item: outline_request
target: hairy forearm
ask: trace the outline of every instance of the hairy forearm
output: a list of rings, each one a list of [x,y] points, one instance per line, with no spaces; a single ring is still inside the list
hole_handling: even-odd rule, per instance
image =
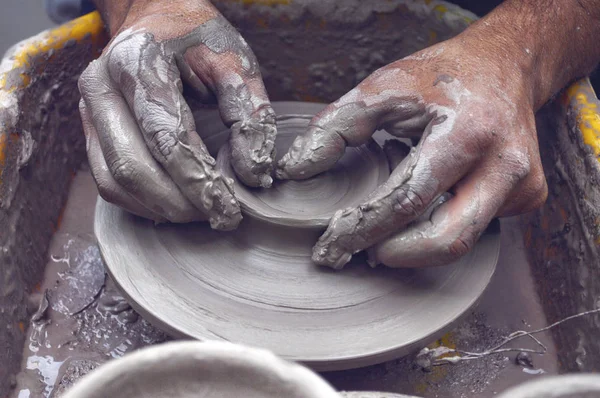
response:
[[[507,0],[487,16],[475,24],[464,33],[468,36],[475,35],[488,50],[495,51],[508,62],[514,62],[516,67],[523,72],[529,82],[532,105],[537,110],[570,82],[591,73],[600,61],[600,46],[598,42],[600,35],[600,0]]]

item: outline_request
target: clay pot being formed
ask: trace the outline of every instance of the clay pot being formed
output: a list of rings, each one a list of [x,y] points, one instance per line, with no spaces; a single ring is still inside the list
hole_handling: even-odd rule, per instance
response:
[[[331,218],[337,210],[358,206],[389,177],[389,166],[383,150],[373,139],[368,144],[355,147],[348,147],[342,157],[332,169],[306,180],[298,181],[289,180],[283,181],[275,180],[271,189],[250,188],[244,185],[236,176],[231,166],[231,150],[229,144],[225,143],[221,146],[216,160],[218,169],[226,176],[234,181],[235,194],[241,205],[244,214],[249,217],[273,224],[298,228],[326,228]],[[296,137],[306,132],[309,122],[314,114],[297,114],[307,108],[309,112],[315,108],[314,104],[290,103],[283,106],[296,114],[279,116],[277,122],[278,134],[275,142],[276,160],[280,159],[288,150]]]

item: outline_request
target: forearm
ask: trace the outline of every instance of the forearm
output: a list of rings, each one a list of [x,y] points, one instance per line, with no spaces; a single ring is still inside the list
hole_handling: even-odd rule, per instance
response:
[[[502,57],[515,63],[516,68],[521,71],[529,83],[529,93],[535,111],[570,82],[591,73],[600,61],[600,47],[598,43],[600,36],[600,0],[507,0],[487,16],[465,31],[466,36],[476,35],[485,46],[490,46]]]

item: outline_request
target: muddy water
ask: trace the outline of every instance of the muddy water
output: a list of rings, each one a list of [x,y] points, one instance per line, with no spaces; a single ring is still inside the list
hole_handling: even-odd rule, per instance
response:
[[[51,243],[44,280],[28,303],[33,313],[23,357],[22,372],[18,375],[13,396],[18,398],[35,397],[57,397],[77,379],[108,360],[119,357],[136,348],[165,341],[168,337],[154,328],[135,313],[106,277],[102,261],[93,234],[93,211],[97,194],[94,182],[88,170],[82,170],[76,176],[72,184],[69,199],[61,219],[60,226]]]
[[[168,337],[153,327],[134,312],[107,277],[93,235],[93,213],[97,192],[89,171],[85,168],[76,175],[60,225],[52,241],[44,280],[28,303],[32,317],[28,330],[21,372],[16,379],[12,397],[58,397],[75,381],[103,363],[140,347],[165,341]],[[497,354],[458,364],[423,368],[423,361],[417,362],[414,356],[363,369],[323,374],[339,390],[375,390],[418,395],[424,397],[491,397],[511,386],[530,379],[557,372],[556,352],[549,335],[541,334],[537,336],[549,349],[545,355],[532,357],[532,365],[523,360],[519,366],[515,360],[517,353]],[[449,333],[429,347],[444,346],[474,352],[486,351],[515,330],[531,330],[546,326],[546,321],[536,294],[525,256],[520,230],[516,219],[503,220],[502,250],[497,273],[478,306]],[[509,344],[515,348],[537,348],[530,340],[522,339]]]

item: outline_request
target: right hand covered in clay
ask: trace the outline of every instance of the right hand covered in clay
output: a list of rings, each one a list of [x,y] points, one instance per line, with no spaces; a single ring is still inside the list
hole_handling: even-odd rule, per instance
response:
[[[202,98],[218,102],[222,119],[231,129],[232,166],[242,181],[251,186],[270,187],[275,133],[275,116],[264,87],[256,58],[242,37],[207,0],[179,0],[171,1],[149,0],[96,0],[97,5],[110,29],[112,40],[99,59],[91,63],[81,76],[79,86],[82,97],[80,110],[86,135],[88,156],[92,172],[102,197],[138,215],[158,221],[185,222],[208,219],[213,229],[233,230],[241,220],[239,204],[234,196],[232,181],[225,178],[215,169],[215,163],[198,135],[191,111],[182,95],[182,79]]]
[[[600,1],[556,2],[508,0],[500,7],[457,37],[381,68],[313,119],[306,134],[298,138],[278,166],[279,178],[305,179],[331,168],[342,155],[346,147],[365,144],[376,129],[384,129],[398,137],[420,138],[420,142],[409,156],[396,167],[389,179],[360,206],[337,212],[313,251],[313,260],[319,264],[341,269],[357,251],[368,249],[371,262],[396,267],[412,267],[447,264],[470,251],[493,217],[523,213],[539,206],[546,200],[547,187],[540,159],[534,113],[553,95],[573,79],[589,74],[600,58],[600,52],[594,38],[599,32]],[[412,224],[447,190],[454,196],[436,209],[430,218]]]

